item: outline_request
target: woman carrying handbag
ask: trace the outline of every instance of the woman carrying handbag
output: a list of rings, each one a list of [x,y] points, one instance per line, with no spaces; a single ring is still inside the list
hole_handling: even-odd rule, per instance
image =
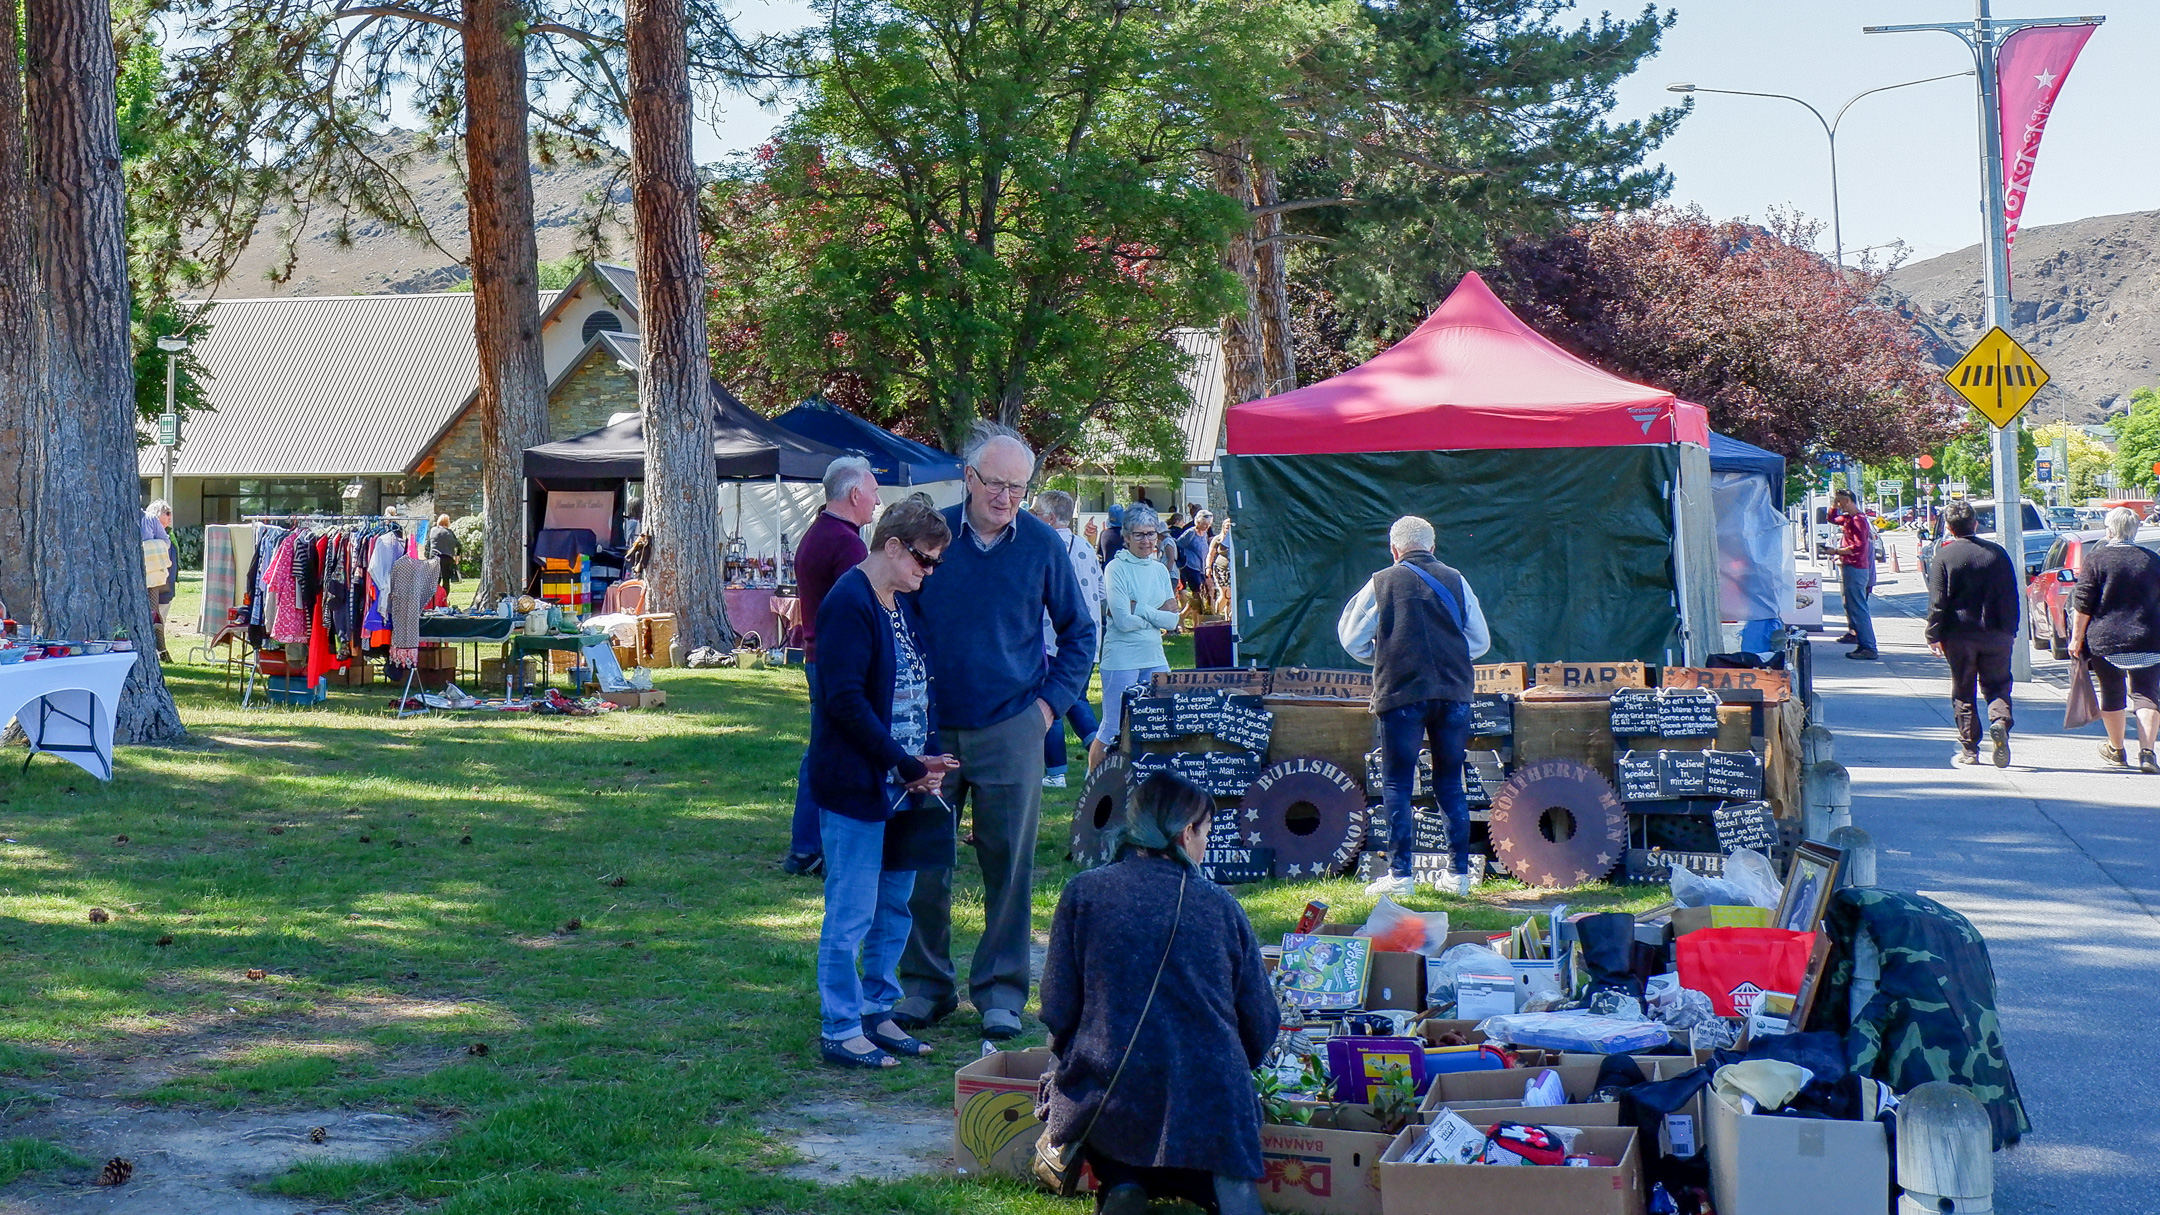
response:
[[[1128,801],[1123,849],[1117,862],[1077,876],[1066,886],[1052,923],[1041,992],[1041,1011],[1055,1059],[1045,1082],[1046,1128],[1038,1146],[1038,1175],[1069,1193],[1082,1160],[1097,1180],[1097,1211],[1112,1215],[1142,1212],[1156,1199],[1183,1199],[1214,1215],[1258,1215],[1261,1110],[1252,1074],[1276,1036],[1280,1019],[1256,939],[1242,908],[1228,891],[1197,874],[1212,823],[1212,800],[1196,786],[1174,775],[1157,774],[1140,783]]]

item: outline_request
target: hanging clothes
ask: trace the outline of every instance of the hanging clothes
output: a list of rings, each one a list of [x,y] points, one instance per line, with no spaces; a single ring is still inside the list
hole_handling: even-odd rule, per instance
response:
[[[269,636],[277,642],[304,642],[308,636],[308,617],[300,611],[294,568],[299,539],[303,533],[293,532],[284,536],[265,576],[265,588],[274,601],[274,614],[270,622]]]
[[[409,667],[417,665],[420,642],[420,621],[424,606],[432,597],[436,588],[437,568],[433,562],[413,556],[398,559],[393,567],[390,582],[391,660],[399,665]]]
[[[231,609],[245,601],[243,581],[252,563],[255,528],[252,524],[210,525],[205,528],[204,569],[202,606],[198,614],[198,632],[205,636],[214,636],[226,626]]]

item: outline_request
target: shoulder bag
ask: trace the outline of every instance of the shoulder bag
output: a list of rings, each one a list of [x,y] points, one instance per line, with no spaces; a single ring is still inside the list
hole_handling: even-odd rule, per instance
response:
[[[1036,1139],[1032,1171],[1039,1182],[1061,1197],[1073,1197],[1077,1193],[1083,1148],[1106,1107],[1150,1012],[1172,949],[1182,916],[1182,907],[1190,874],[1190,866],[1181,863],[1181,877],[1177,905],[1172,928],[1142,1011],[1123,1055],[1085,1132],[1066,1145],[1052,1145],[1047,1127]]]

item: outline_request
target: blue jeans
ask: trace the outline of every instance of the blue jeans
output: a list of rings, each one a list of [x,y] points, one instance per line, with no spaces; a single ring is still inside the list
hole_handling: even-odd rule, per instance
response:
[[[1065,724],[1068,724],[1084,745],[1092,739],[1099,729],[1099,721],[1084,697],[1075,701],[1065,716],[1064,723],[1044,732],[1044,761],[1046,770],[1062,771],[1068,767]]]
[[[883,870],[885,823],[868,822],[821,810],[819,814],[825,859],[824,914],[816,959],[823,1037],[840,1042],[861,1033],[863,1017],[888,1011],[903,997],[895,971],[913,923],[908,904],[915,883],[915,872]]]
[[[1421,744],[1431,750],[1435,799],[1446,819],[1453,874],[1468,874],[1470,825],[1463,775],[1471,719],[1469,702],[1433,699],[1399,706],[1382,713],[1383,796],[1390,832],[1390,866],[1393,876],[1410,876],[1416,829],[1415,814],[1411,802]]]
[[[815,856],[821,852],[820,827],[820,812],[813,800],[808,786],[807,748],[799,766],[791,828],[790,855]],[[805,662],[804,668],[810,701],[815,704],[817,690],[814,662]]]
[[[1875,574],[1871,568],[1843,566],[1841,570],[1841,590],[1844,610],[1850,627],[1858,638],[1858,648],[1873,652],[1877,647],[1875,630],[1872,621],[1869,599]]]

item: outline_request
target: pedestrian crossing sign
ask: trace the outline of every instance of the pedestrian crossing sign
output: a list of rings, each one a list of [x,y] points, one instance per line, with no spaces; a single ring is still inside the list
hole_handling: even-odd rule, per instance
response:
[[[1946,383],[1998,428],[2007,427],[2051,378],[2038,362],[2000,327],[1992,328],[1945,376]]]

